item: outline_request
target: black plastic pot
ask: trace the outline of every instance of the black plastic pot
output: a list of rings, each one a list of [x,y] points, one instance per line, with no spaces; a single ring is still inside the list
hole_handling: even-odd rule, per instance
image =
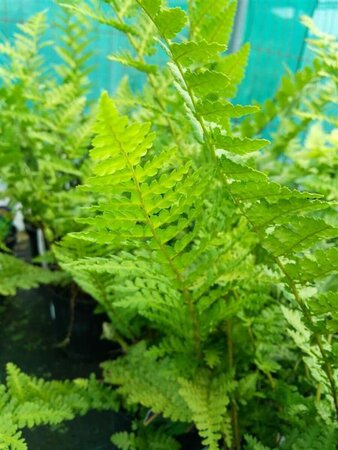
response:
[[[17,241],[17,231],[16,227],[12,224],[11,223],[9,232],[5,239],[5,244],[10,250],[14,251]]]
[[[51,313],[54,325],[57,346],[64,350],[69,357],[75,359],[84,360],[101,361],[110,357],[114,350],[112,342],[101,339],[103,323],[109,320],[105,314],[96,314],[94,311],[97,304],[91,297],[73,286],[64,288],[60,287],[49,287],[47,290],[51,306]]]
[[[25,221],[24,223],[25,225],[25,230],[27,234],[29,239],[30,249],[30,253],[31,259],[32,259],[39,256],[38,239],[38,229],[29,223]]]

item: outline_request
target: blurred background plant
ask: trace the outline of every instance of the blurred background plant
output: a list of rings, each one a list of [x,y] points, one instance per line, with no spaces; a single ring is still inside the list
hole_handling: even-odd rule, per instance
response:
[[[48,247],[55,240],[74,227],[73,217],[77,215],[78,207],[82,203],[80,194],[74,192],[73,188],[82,181],[86,173],[92,113],[86,96],[89,92],[90,86],[87,75],[93,69],[88,64],[91,54],[88,48],[90,42],[89,31],[90,25],[88,21],[78,19],[76,15],[71,16],[69,12],[60,10],[57,28],[62,36],[62,44],[58,45],[45,39],[46,30],[50,27],[45,12],[39,13],[25,23],[21,24],[13,42],[6,41],[0,45],[1,62],[0,79],[1,99],[0,103],[1,153],[1,180],[5,187],[1,195],[3,199],[8,198],[10,208],[19,208],[28,226],[41,230]],[[62,60],[58,65],[44,57],[43,50],[47,47],[53,47]]]

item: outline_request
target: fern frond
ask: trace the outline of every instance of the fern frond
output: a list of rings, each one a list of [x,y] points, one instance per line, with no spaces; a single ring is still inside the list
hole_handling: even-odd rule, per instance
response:
[[[98,239],[104,241],[106,229],[110,240],[115,236],[120,242],[121,236],[125,239],[135,239],[153,237],[154,246],[161,247],[189,224],[189,220],[179,219],[185,208],[190,204],[190,209],[194,204],[204,184],[197,185],[197,176],[188,181],[183,180],[189,169],[188,165],[182,168],[174,170],[157,180],[153,177],[160,171],[162,158],[154,160],[142,168],[142,159],[153,144],[154,135],[149,132],[149,124],[136,124],[128,125],[125,117],[119,116],[112,102],[105,94],[101,100],[100,112],[95,130],[98,134],[93,143],[95,148],[90,153],[95,162],[94,173],[104,181],[105,185],[109,184],[109,188],[119,193],[108,202],[105,208],[109,207],[109,215],[103,215],[97,234]],[[97,205],[97,212],[102,211],[105,205]],[[98,184],[99,178],[93,179],[94,187]],[[122,201],[126,207],[121,210]],[[172,226],[177,219],[177,227]],[[109,219],[114,216],[114,223]],[[84,218],[83,222],[90,221]]]
[[[0,294],[8,296],[11,295],[15,295],[18,289],[30,289],[36,287],[40,284],[60,283],[64,277],[64,275],[59,273],[55,273],[26,263],[11,255],[0,252]]]
[[[316,423],[305,433],[299,429],[294,431],[290,433],[287,440],[286,449],[290,449],[296,448],[300,450],[304,450],[308,449],[315,450],[319,450],[324,448],[328,450],[335,450],[336,446],[337,438],[337,430],[335,426],[325,425],[320,423]],[[301,433],[304,437],[300,438]],[[259,446],[256,450],[260,450]]]
[[[0,448],[6,450],[26,450],[27,446],[21,435],[20,429],[33,427],[46,424],[58,424],[64,421],[73,419],[76,415],[83,415],[92,408],[101,410],[110,409],[116,410],[118,405],[115,394],[99,382],[93,377],[86,380],[79,380],[61,382],[55,381],[49,382],[25,375],[14,364],[8,364],[6,386],[0,384]]]
[[[56,46],[55,50],[61,60],[61,64],[57,65],[55,69],[60,76],[63,83],[68,83],[76,87],[76,95],[78,96],[87,94],[90,87],[88,76],[93,69],[93,65],[89,65],[94,52],[89,50],[92,40],[91,36],[92,28],[92,23],[84,18],[85,17],[72,14],[68,9],[62,9],[56,24],[62,36],[60,44]]]
[[[15,34],[13,46],[8,41],[0,45],[0,54],[4,55],[8,59],[0,70],[0,75],[7,85],[9,80],[10,83],[17,81],[17,75],[19,75],[21,80],[26,86],[34,80],[40,80],[43,72],[44,59],[39,52],[39,49],[47,44],[42,43],[47,26],[46,19],[46,12],[42,12],[37,14],[24,23],[19,25],[20,33]],[[11,60],[15,61],[15,66],[14,71],[6,62]],[[35,89],[31,91],[31,98],[38,94]]]
[[[192,381],[180,380],[181,387],[180,393],[187,403],[192,413],[192,417],[203,439],[203,444],[208,446],[209,450],[216,450],[219,448],[218,443],[222,435],[223,424],[225,420],[226,407],[230,400],[228,395],[232,388],[232,386],[224,375],[210,379],[206,374],[201,374],[198,378]],[[209,408],[212,403],[213,408]]]
[[[94,0],[88,4],[83,2],[82,1],[80,5],[76,5],[71,2],[60,2],[60,5],[65,8],[78,14],[85,16],[98,22],[102,24],[111,26],[122,32],[134,33],[133,27],[129,26],[125,24],[121,24],[118,20],[108,17],[107,13],[100,7],[99,1]],[[129,0],[123,3],[125,4],[120,8],[121,14],[123,9],[127,14],[132,7],[132,1]]]
[[[338,269],[337,261],[338,255],[338,248],[330,248],[320,249],[310,254],[305,254],[296,258],[291,262],[286,264],[285,267],[286,271],[290,277],[301,284],[305,285],[319,279],[319,280],[327,277],[330,273],[334,274]]]
[[[117,409],[116,397],[113,392],[104,386],[92,377],[87,380],[62,381],[46,381],[29,376],[23,373],[13,364],[7,364],[7,388],[1,385],[0,396],[0,415],[3,420],[0,426],[0,437],[2,423],[6,424],[6,431],[16,439],[20,440],[20,434],[17,430],[27,427],[31,428],[38,425],[47,424],[57,424],[72,419],[77,415],[82,415],[91,409]]]
[[[236,52],[223,56],[219,62],[217,63],[217,67],[219,71],[227,75],[231,82],[227,88],[226,92],[226,96],[230,98],[234,98],[237,92],[239,85],[243,79],[249,55],[250,48],[249,44],[246,43]]]
[[[154,1],[142,0],[141,2],[142,6],[145,10],[152,18],[155,24],[161,32],[166,38],[170,39],[174,37],[181,31],[184,26],[186,22],[186,15],[181,8],[163,8],[160,1]]]
[[[138,60],[134,58],[132,54],[125,50],[125,51],[109,56],[109,59],[116,62],[128,67],[131,67],[140,71],[148,74],[152,74],[157,72],[157,67],[154,65],[148,64],[144,62]]]
[[[220,130],[215,130],[214,136],[213,136],[217,149],[221,149],[234,154],[243,155],[260,150],[268,145],[269,141],[262,139],[252,139],[246,138],[232,137],[222,134],[221,134]]]
[[[193,0],[189,2],[190,33],[193,40],[204,39],[211,42],[217,42],[227,46],[229,40],[236,11],[237,2],[232,0],[217,0],[207,5],[206,3],[200,0]]]
[[[156,361],[156,358],[147,353],[144,343],[140,343],[132,348],[127,356],[114,362],[107,362],[103,364],[105,379],[113,385],[118,385],[118,392],[124,395],[129,404],[140,404],[146,407],[151,408],[154,413],[161,413],[166,417],[170,418],[175,421],[189,422],[191,419],[191,414],[189,409],[184,400],[179,393],[179,386],[177,379],[176,369],[173,363],[168,360]]]
[[[147,433],[146,430],[140,430],[140,433],[131,432],[133,433],[123,432],[115,433],[112,437],[112,442],[121,450],[178,450],[181,448],[175,439],[160,430],[149,430]]]
[[[324,293],[320,294],[316,297],[312,298],[309,303],[309,307],[312,314],[320,318],[324,318],[326,321],[324,329],[324,333],[328,332],[334,334],[338,332],[338,296],[337,292],[329,291]],[[338,264],[337,269],[338,271]]]
[[[10,418],[5,415],[1,415],[0,430],[0,448],[3,450],[27,450],[28,448],[22,437],[21,432],[17,430],[17,427],[11,423]]]
[[[258,441],[258,440],[253,437],[249,435],[245,435],[245,437],[247,444],[245,447],[246,450],[270,450],[270,448],[265,446],[259,442]]]

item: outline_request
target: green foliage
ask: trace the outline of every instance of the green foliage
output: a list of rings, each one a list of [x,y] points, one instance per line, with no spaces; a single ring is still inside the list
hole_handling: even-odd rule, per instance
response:
[[[160,1],[138,0],[134,2],[108,2],[114,17],[110,24],[129,39],[131,52],[113,59],[145,73],[148,80],[142,94],[133,94],[124,80],[114,102],[104,93],[101,98],[94,131],[92,176],[86,182],[81,192],[95,192],[96,198],[81,219],[83,231],[70,234],[55,251],[61,264],[109,312],[112,323],[105,333],[122,345],[125,355],[103,364],[105,379],[117,388],[129,410],[148,408],[153,415],[152,424],[162,438],[163,429],[155,423],[166,418],[168,443],[174,435],[177,422],[195,424],[206,448],[297,448],[297,438],[310,428],[326,431],[322,445],[333,450],[336,433],[335,416],[337,412],[337,370],[334,363],[336,322],[333,278],[337,267],[337,256],[334,246],[337,230],[332,220],[327,221],[336,206],[327,192],[308,193],[311,184],[303,184],[289,173],[291,182],[269,178],[263,149],[269,142],[255,137],[277,114],[286,117],[303,102],[306,90],[325,75],[331,85],[331,48],[320,45],[314,68],[304,70],[289,81],[285,78],[275,101],[264,106],[264,111],[238,125],[238,118],[259,111],[256,106],[236,105],[231,101],[243,76],[248,54],[248,45],[231,55],[225,52],[235,11],[235,1],[216,1],[211,9],[199,1],[190,1],[188,16],[178,8],[168,8]],[[115,435],[112,441],[122,449],[151,448],[146,427],[136,431]],[[149,59],[160,47],[166,52],[166,68],[149,64]],[[278,158],[282,147],[277,135],[269,159]],[[95,6],[83,8],[83,14],[103,20]],[[301,121],[289,136],[294,136],[307,125]],[[323,84],[322,102],[328,103]],[[309,121],[312,111],[301,120]]]
[[[38,425],[56,425],[64,421],[70,420],[79,415],[84,415],[88,410],[93,408],[102,410],[111,409],[116,410],[118,406],[114,393],[108,388],[103,385],[93,377],[87,380],[81,379],[65,382],[52,381],[48,382],[24,374],[13,364],[8,363],[6,385],[0,383],[0,448],[4,450],[26,450],[27,446],[21,434],[21,430],[26,427],[31,428]]]
[[[5,296],[14,295],[18,289],[30,289],[36,287],[40,284],[44,284],[57,283],[66,278],[65,274],[55,273],[29,264],[15,257],[15,256],[4,253],[0,253],[0,294]]]
[[[277,169],[286,144],[306,128],[322,105],[327,105],[335,77],[332,54],[336,43],[322,34],[313,42],[318,54],[313,67],[284,80],[275,101],[266,103],[261,114],[256,106],[236,104],[232,100],[244,74],[249,50],[247,44],[234,54],[225,53],[236,9],[236,1],[215,1],[212,8],[203,1],[190,1],[188,15],[178,8],[169,8],[161,1],[138,0],[134,2],[113,0],[102,10],[97,0],[88,5],[68,3],[68,9],[111,26],[129,38],[129,53],[112,55],[112,59],[144,73],[147,81],[141,94],[134,94],[124,80],[114,100],[102,93],[96,117],[89,177],[83,176],[81,163],[74,171],[73,158],[66,173],[85,182],[76,192],[78,206],[86,202],[86,208],[76,213],[81,230],[75,229],[53,250],[62,268],[108,312],[111,323],[105,327],[105,335],[121,344],[123,355],[103,364],[104,380],[114,387],[125,408],[139,417],[147,411],[146,418],[129,432],[115,434],[112,441],[122,450],[179,448],[176,436],[195,426],[204,446],[210,450],[227,449],[305,448],[334,450],[337,433],[337,314],[336,281],[337,263],[334,191],[328,160],[313,167],[314,175],[326,180],[321,189],[313,188],[304,159],[323,141],[324,130],[317,127],[306,139],[305,154],[299,154],[297,144],[285,154],[299,165],[285,165],[285,173],[270,170],[274,163]],[[287,133],[276,132],[271,150],[263,151],[269,142],[259,137],[261,132],[277,115]],[[53,409],[44,415],[50,422],[64,420],[89,407],[77,404],[55,415]],[[334,160],[335,133],[332,132],[320,150]],[[26,393],[9,380],[9,389],[24,405]],[[150,56],[165,51],[166,67],[153,64]],[[16,436],[21,424],[8,420],[9,435]],[[50,384],[51,391],[72,388],[73,384]],[[317,83],[320,91],[305,102],[305,97]],[[91,407],[100,407],[106,396],[100,391],[99,401],[91,402]],[[43,423],[32,415],[28,425]],[[46,400],[58,404],[53,392]],[[256,118],[237,120],[254,112]],[[40,18],[33,20],[33,28],[43,22]],[[68,80],[60,89],[68,90]],[[328,114],[326,122],[335,122]],[[309,437],[299,440],[310,430]]]
[[[60,64],[54,70],[43,55],[44,48],[53,44],[46,40],[45,33],[48,25],[45,12],[40,12],[25,23],[18,26],[19,30],[12,41],[4,41],[0,46],[2,61],[0,69],[1,98],[0,105],[0,130],[1,134],[0,153],[1,181],[5,186],[5,191],[0,193],[2,198],[9,198],[11,207],[19,205],[26,221],[37,228],[41,228],[48,244],[64,235],[69,229],[74,229],[74,217],[79,211],[79,206],[83,204],[83,198],[72,189],[84,177],[87,170],[87,163],[85,159],[89,142],[91,123],[90,113],[86,111],[86,94],[89,86],[87,76],[89,70],[86,64],[90,55],[88,51],[89,40],[87,34],[89,30],[89,24],[79,18],[75,19],[66,12],[62,12],[57,27],[63,33],[62,42],[55,48],[61,59]],[[36,287],[39,283],[48,283],[66,280],[65,275],[54,273],[31,266],[9,255],[1,253],[0,288],[1,295],[13,295],[17,289]]]
[[[133,432],[132,433],[122,432],[114,434],[112,438],[112,442],[116,445],[118,449],[125,450],[179,450],[180,448],[179,444],[173,438],[169,436],[164,432],[160,430],[149,430],[148,432],[142,431],[141,434]]]
[[[254,112],[258,108],[231,104],[229,97],[235,94],[246,64],[247,46],[234,55],[223,54],[228,35],[211,32],[226,16],[231,23],[233,12],[233,3],[218,2],[214,11],[204,8],[201,2],[191,2],[189,19],[184,20],[182,10],[163,8],[160,2],[138,1],[144,12],[140,22],[149,19],[148,27],[156,30],[169,59],[169,71],[157,68],[158,78],[164,81],[155,107],[153,69],[148,72],[149,85],[140,104],[124,84],[116,104],[135,116],[151,120],[158,137],[149,134],[149,125],[129,122],[105,96],[101,99],[92,154],[94,176],[85,188],[101,194],[101,200],[91,208],[84,232],[70,236],[64,247],[89,242],[111,245],[104,257],[86,258],[64,264],[65,269],[89,274],[95,272],[112,281],[108,302],[143,317],[156,334],[150,338],[151,348],[129,347],[126,356],[104,366],[106,379],[117,387],[129,404],[140,404],[172,420],[193,421],[209,449],[223,445],[239,445],[240,433],[236,424],[236,401],[251,403],[257,394],[250,386],[265,374],[273,389],[265,398],[273,397],[276,384],[271,372],[284,379],[285,363],[303,355],[303,361],[310,371],[309,383],[321,390],[321,407],[331,412],[326,415],[327,426],[332,428],[336,383],[331,365],[332,349],[330,333],[334,330],[335,317],[324,329],[323,317],[332,312],[333,299],[330,293],[319,294],[319,304],[310,297],[320,285],[312,282],[334,273],[333,254],[327,247],[337,234],[336,228],[317,216],[332,208],[331,204],[315,195],[288,188],[271,180],[263,173],[254,169],[248,158],[266,145],[267,141],[243,137],[232,131],[232,119]],[[135,28],[131,42],[136,53],[132,67],[144,70],[144,56],[155,51],[149,43],[138,53],[140,37]],[[270,290],[276,279],[280,284],[284,315],[276,307],[261,308],[274,302]],[[277,331],[286,327],[286,321],[290,323],[290,338],[284,356],[279,356],[280,340]],[[249,374],[247,363],[239,354],[234,361],[231,348],[234,339],[239,352],[255,362],[261,374]],[[175,116],[180,117],[180,128],[192,131],[181,148]],[[262,316],[262,322],[272,335],[268,338],[252,315],[256,309]],[[295,96],[289,93],[278,95],[283,107],[288,109]],[[306,86],[313,74],[305,69],[304,74],[296,75],[296,82]],[[180,33],[186,23],[190,23],[188,40],[177,40],[175,34]],[[117,443],[131,449],[133,435],[122,435]],[[251,351],[246,350],[242,335],[248,332],[255,343]],[[177,148],[171,146],[161,121],[165,118]],[[232,383],[245,372],[249,386],[241,384],[235,391]],[[284,415],[284,435],[289,436],[292,419]],[[226,362],[219,357],[222,345],[230,352]],[[177,92],[165,81],[172,76]],[[258,432],[267,443],[273,444],[264,432]],[[254,271],[257,275],[255,288],[250,281]],[[115,3],[117,15],[122,23],[123,15]],[[299,429],[306,427],[307,419],[299,422]],[[220,335],[225,328],[227,338],[224,343]],[[308,339],[314,342],[316,351],[307,345]],[[286,359],[282,366],[277,360],[281,357]],[[291,436],[286,441],[290,449],[292,444]],[[230,383],[227,389],[222,383],[226,380]],[[223,298],[229,298],[229,304],[224,304]],[[278,399],[288,409],[288,403]],[[175,105],[174,113],[167,113]],[[257,295],[264,299],[257,303]]]
[[[59,29],[64,31],[62,44],[55,48],[62,61],[56,68],[46,67],[46,61],[42,55],[45,47],[53,44],[44,38],[47,25],[45,12],[36,15],[20,26],[14,40],[0,43],[2,62],[0,69],[0,128],[1,136],[0,151],[1,183],[5,184],[6,191],[1,193],[2,198],[9,197],[11,206],[20,204],[25,219],[38,228],[42,229],[45,237],[50,243],[74,227],[73,218],[82,202],[81,196],[72,189],[84,177],[87,170],[86,156],[89,143],[91,123],[90,113],[86,111],[86,94],[89,86],[87,78],[88,70],[86,63],[90,55],[88,51],[88,26],[84,28],[84,22],[65,14],[60,18]],[[0,448],[4,450],[27,449],[21,434],[23,428],[47,424],[57,424],[84,414],[90,409],[117,409],[114,393],[93,378],[68,382],[46,382],[24,375],[12,364],[7,365],[7,385],[0,384]],[[27,263],[8,253],[0,235],[0,295],[14,295],[18,289],[29,289],[44,284],[68,280],[68,276],[60,272],[53,272]]]
[[[222,438],[222,433],[229,431],[225,428],[226,422],[227,410],[226,408],[230,401],[228,396],[229,388],[229,383],[224,374],[210,380],[210,376],[200,373],[197,379],[191,381],[181,380],[181,388],[180,393],[187,403],[191,411],[191,416],[203,439],[203,444],[212,450],[219,448],[217,443]],[[231,442],[231,440],[228,436],[228,441]]]
[[[308,311],[312,317],[306,319],[308,326],[319,334],[329,335],[336,332],[335,278],[338,266],[337,262],[336,241],[331,239],[329,245],[319,245],[318,237],[333,230],[336,225],[337,179],[337,148],[336,130],[331,127],[336,125],[336,120],[332,112],[337,104],[336,88],[337,78],[337,70],[332,59],[337,50],[337,43],[335,39],[319,31],[309,18],[302,18],[313,37],[308,41],[316,56],[310,68],[306,68],[298,74],[285,77],[273,102],[275,114],[278,114],[279,123],[273,137],[273,142],[269,151],[258,160],[259,167],[263,168],[272,175],[274,179],[300,191],[310,190],[319,194],[331,203],[331,208],[324,207],[329,203],[314,201],[320,207],[311,221],[297,218],[298,223],[294,231],[307,226],[313,235],[307,237],[300,232],[301,244],[308,246],[312,240],[313,250],[304,252],[288,260],[284,266],[284,272],[290,281],[293,280],[307,303]],[[291,242],[289,233],[285,234],[285,227],[295,227],[289,218],[278,236],[279,242],[284,251]],[[267,102],[260,116],[272,110]],[[249,120],[243,124],[244,133],[248,131]],[[266,125],[272,116],[267,115]],[[334,358],[334,353],[328,358]]]
[[[60,9],[59,19],[57,23],[58,33],[60,36],[61,44],[57,45],[55,49],[61,60],[61,64],[56,67],[56,71],[64,84],[72,85],[76,91],[73,95],[79,97],[87,94],[91,87],[88,79],[88,75],[93,68],[90,62],[94,52],[88,49],[92,39],[88,37],[92,31],[92,23],[84,18],[72,13],[68,10],[64,8]]]
[[[189,17],[190,21],[190,37],[195,40],[204,39],[209,42],[216,42],[223,45],[227,45],[232,31],[233,23],[236,11],[236,1],[231,0],[223,1],[215,1],[212,6],[212,11],[202,0],[190,0],[189,5],[190,13]]]
[[[89,142],[91,122],[90,114],[86,110],[86,95],[88,86],[86,62],[90,56],[88,49],[88,24],[65,13],[61,16],[58,27],[63,33],[63,42],[55,48],[62,61],[56,68],[48,67],[42,52],[46,46],[51,46],[52,42],[46,41],[45,34],[47,26],[46,14],[42,12],[33,17],[19,27],[20,32],[15,35],[13,42],[5,41],[0,46],[0,52],[4,61],[0,68],[1,97],[0,108],[0,128],[2,137],[0,147],[1,179],[7,190],[1,195],[5,198],[9,197],[12,205],[19,203],[26,221],[38,228],[42,228],[46,239],[50,242],[65,234],[68,229],[73,229],[73,218],[81,202],[80,194],[75,194],[71,188],[80,182],[87,170],[85,159]]]

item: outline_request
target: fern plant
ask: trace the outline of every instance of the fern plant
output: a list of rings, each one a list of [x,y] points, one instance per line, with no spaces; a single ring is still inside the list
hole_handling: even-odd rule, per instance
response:
[[[60,20],[59,27],[64,33],[64,42],[55,47],[62,59],[55,71],[46,61],[42,52],[45,47],[52,44],[44,38],[47,27],[46,12],[41,12],[23,24],[19,25],[20,33],[16,34],[13,42],[6,41],[1,44],[0,49],[3,60],[0,70],[1,96],[0,112],[1,116],[1,179],[7,188],[2,196],[10,198],[11,205],[20,204],[25,220],[37,228],[41,228],[49,244],[73,227],[73,217],[81,203],[80,195],[74,193],[71,188],[80,182],[86,172],[86,157],[89,141],[91,121],[90,114],[86,109],[87,78],[88,68],[85,64],[90,55],[89,51],[88,24],[83,25],[65,12]]]
[[[13,42],[5,40],[0,46],[0,52],[3,58],[0,70],[0,88],[1,92],[0,111],[0,125],[1,133],[0,154],[1,180],[5,185],[5,190],[1,193],[1,197],[9,200],[11,206],[20,205],[25,220],[37,228],[41,228],[48,244],[59,238],[69,229],[73,229],[73,218],[83,201],[73,188],[85,176],[87,151],[91,124],[90,114],[86,109],[86,100],[85,95],[88,91],[86,62],[89,58],[88,47],[89,41],[87,35],[89,23],[75,19],[65,10],[59,22],[60,30],[67,28],[64,35],[64,43],[55,48],[63,60],[55,71],[51,66],[47,67],[42,52],[46,46],[51,45],[46,39],[47,19],[46,12],[40,13],[18,26],[20,31],[14,38]],[[55,273],[35,267],[17,259],[4,248],[4,253],[1,253],[0,288],[1,295],[14,295],[18,289],[28,289],[43,283],[61,282],[69,279],[63,274]],[[76,52],[78,60],[73,58]]]
[[[46,381],[23,374],[14,364],[7,364],[6,384],[0,384],[0,447],[4,450],[24,450],[28,448],[21,434],[22,428],[32,428],[39,425],[56,425],[72,419],[76,416],[83,415],[89,410],[94,408],[100,410],[116,410],[118,406],[116,397],[112,391],[93,377],[89,379],[78,379],[71,382]]]
[[[114,55],[114,59],[146,74],[148,81],[143,102],[139,103],[124,84],[115,103],[105,94],[101,97],[92,150],[93,173],[82,190],[98,195],[81,222],[85,227],[81,233],[72,233],[56,251],[61,265],[111,313],[112,323],[106,334],[121,343],[125,355],[104,364],[105,379],[115,387],[130,411],[148,412],[133,432],[116,435],[112,440],[123,449],[147,447],[151,433],[158,448],[176,448],[173,438],[194,424],[207,449],[284,448],[334,449],[337,436],[336,297],[330,278],[337,270],[336,228],[318,216],[318,211],[329,210],[335,205],[321,196],[279,184],[255,167],[253,155],[267,144],[266,140],[242,136],[234,119],[256,112],[258,107],[230,103],[243,74],[248,50],[246,46],[231,56],[225,53],[236,8],[234,1],[216,1],[212,8],[197,0],[190,2],[188,15],[179,8],[167,8],[161,1],[138,0],[126,2],[109,1],[114,13],[112,19],[97,8],[73,6],[73,8],[114,27],[128,37],[135,54]],[[167,69],[162,69],[148,61],[160,45],[167,56]],[[134,117],[132,121],[118,111],[117,105]],[[309,427],[314,431],[309,438],[300,439]],[[162,90],[155,90],[163,79]],[[178,422],[184,427],[177,432]]]

